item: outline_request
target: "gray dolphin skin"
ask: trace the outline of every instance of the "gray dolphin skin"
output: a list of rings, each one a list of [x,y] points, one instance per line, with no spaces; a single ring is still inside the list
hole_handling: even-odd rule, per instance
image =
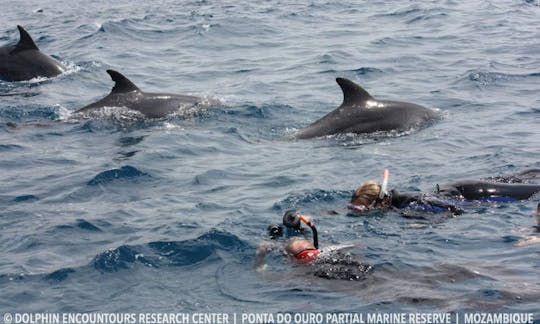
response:
[[[119,72],[112,70],[106,70],[111,77],[115,84],[112,90],[107,96],[96,102],[79,109],[76,113],[86,113],[96,111],[108,107],[124,107],[139,112],[149,118],[160,118],[172,113],[191,111],[194,109],[202,109],[219,105],[219,101],[204,99],[199,97],[183,95],[163,93],[154,93],[144,92]]]
[[[306,139],[334,134],[347,133],[371,133],[381,131],[389,131],[394,130],[401,131],[405,131],[426,121],[440,117],[440,114],[436,111],[416,104],[404,102],[382,100],[378,100],[374,98],[365,90],[350,80],[343,78],[337,78],[336,80],[343,92],[344,97],[343,102],[338,108],[310,125],[298,131],[294,136],[299,139]]]
[[[21,26],[17,26],[20,34],[20,41],[14,46],[0,47],[0,79],[11,82],[29,80],[38,77],[54,77],[66,71],[65,67],[50,57],[42,53],[36,45],[30,35]]]

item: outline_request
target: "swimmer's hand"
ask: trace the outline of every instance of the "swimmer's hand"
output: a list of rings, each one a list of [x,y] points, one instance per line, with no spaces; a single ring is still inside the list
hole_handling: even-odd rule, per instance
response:
[[[255,267],[255,271],[260,273],[266,271],[267,267],[267,264],[261,264],[263,265],[259,265]]]
[[[268,251],[272,248],[272,244],[267,243],[263,242],[258,247],[256,251],[255,262],[255,270],[258,272],[264,271],[267,267],[265,263],[265,257]]]
[[[361,213],[365,212],[369,209],[367,207],[363,205],[358,205],[350,204],[346,207],[349,209],[356,212]]]
[[[520,247],[529,245],[536,244],[540,243],[540,237],[536,236],[528,236],[518,241],[515,245]]]

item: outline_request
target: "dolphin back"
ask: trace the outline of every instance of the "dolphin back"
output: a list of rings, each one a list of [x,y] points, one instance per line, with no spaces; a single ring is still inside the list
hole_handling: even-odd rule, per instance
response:
[[[7,81],[18,81],[29,80],[38,77],[54,77],[64,72],[66,68],[58,62],[41,52],[31,37],[22,26],[18,26],[20,37],[19,42],[14,46],[0,48],[0,79]]]
[[[142,91],[130,80],[119,72],[112,70],[107,70],[107,72],[115,83],[110,93],[105,97],[76,111],[75,113],[86,113],[100,110],[106,107],[123,107],[133,111],[139,112],[148,118],[160,118],[170,114],[178,113],[182,115],[187,115],[212,106],[217,106],[219,103],[213,100],[206,100],[199,97],[184,95],[165,93],[151,93]]]
[[[361,87],[348,79],[341,78],[337,78],[336,81],[340,86],[343,92],[343,102],[338,108],[306,127],[298,131],[295,135],[296,138],[303,139],[342,133],[355,133],[359,134],[386,131],[406,131],[428,120],[436,118],[439,116],[438,112],[416,104],[396,101],[377,100]]]

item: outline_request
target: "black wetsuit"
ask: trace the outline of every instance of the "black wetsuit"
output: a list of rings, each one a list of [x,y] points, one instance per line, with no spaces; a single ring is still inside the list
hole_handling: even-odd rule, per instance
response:
[[[429,212],[451,212],[455,214],[460,214],[464,212],[456,206],[452,204],[438,199],[433,197],[429,197],[423,194],[413,193],[401,193],[396,190],[392,190],[390,193],[391,199],[391,205],[396,208],[401,209],[408,208],[420,211]]]

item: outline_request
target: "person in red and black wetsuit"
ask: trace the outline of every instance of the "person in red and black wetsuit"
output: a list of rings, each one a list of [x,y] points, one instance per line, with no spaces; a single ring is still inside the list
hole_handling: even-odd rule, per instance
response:
[[[311,229],[313,236],[313,243],[304,238],[299,238],[293,239],[284,247],[287,254],[298,261],[303,262],[310,262],[316,259],[320,253],[318,242],[318,236],[317,229],[309,218],[301,214],[298,211],[292,210],[286,212],[283,218],[283,224],[288,227],[299,231],[304,232],[301,226],[302,221]]]
[[[294,210],[290,210],[285,213],[283,217],[283,223],[286,227],[304,235],[304,238],[297,237],[290,239],[288,243],[284,246],[284,251],[288,256],[301,262],[309,262],[315,260],[320,253],[318,246],[318,234],[316,228],[309,218]],[[264,243],[266,244],[261,244],[257,250],[256,268],[259,269],[264,266],[264,258],[267,251],[274,249],[274,244]],[[271,225],[268,229],[270,238],[274,240],[283,235],[283,228],[279,225]],[[307,235],[302,227],[302,221],[311,228],[313,235],[313,243],[307,239]]]
[[[303,238],[298,237],[290,239],[285,245],[283,249],[286,255],[296,262],[310,266],[309,270],[314,276],[330,279],[355,280],[363,280],[372,269],[372,266],[361,262],[353,258],[352,254],[342,252],[341,249],[353,246],[330,247],[326,248],[324,253],[319,247],[317,230],[313,223],[309,218],[294,210],[291,210],[286,212],[283,218],[283,225],[290,229],[304,234]],[[264,270],[265,265],[264,260],[265,256],[268,251],[275,250],[275,244],[270,244],[266,243],[260,245],[256,254],[256,269],[259,271]],[[283,230],[279,225],[269,226],[270,237],[275,239],[283,235]],[[302,227],[303,222],[311,229],[313,237],[313,241],[308,240],[305,231]]]

